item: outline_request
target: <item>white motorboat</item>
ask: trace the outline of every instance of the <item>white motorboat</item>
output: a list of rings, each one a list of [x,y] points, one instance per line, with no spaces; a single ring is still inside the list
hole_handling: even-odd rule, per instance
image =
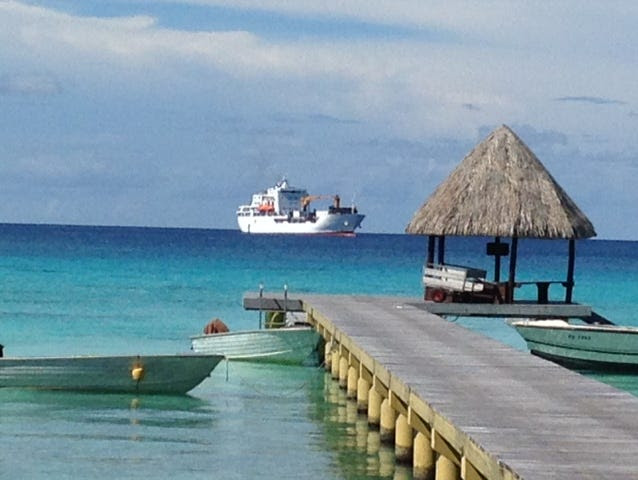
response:
[[[229,331],[222,321],[222,329],[206,328],[205,333],[191,337],[192,349],[195,353],[215,354],[222,355],[229,360],[235,360],[304,365],[316,363],[318,359],[317,352],[320,342],[320,334],[309,325],[303,322],[295,322],[274,327],[249,330]],[[285,318],[284,312],[279,312],[281,318]],[[266,325],[272,324],[271,320],[267,320]]]
[[[638,327],[629,326],[585,324],[576,324],[560,319],[534,320],[526,319],[524,320],[512,320],[508,322],[525,340],[531,353],[564,365],[578,368],[599,369],[638,370]]]
[[[207,378],[224,356],[218,355],[189,353],[181,355],[111,356],[37,357],[0,357],[0,388],[15,388],[45,390],[59,390],[89,392],[146,394],[183,394],[191,390]]]
[[[258,234],[299,234],[352,235],[364,219],[364,215],[359,213],[354,205],[350,207],[341,207],[339,195],[309,195],[307,190],[290,186],[285,178],[273,186],[262,192],[253,194],[251,204],[240,206],[237,211],[237,219],[240,230],[245,233]],[[323,211],[309,208],[312,201],[328,198],[333,199],[333,204]]]

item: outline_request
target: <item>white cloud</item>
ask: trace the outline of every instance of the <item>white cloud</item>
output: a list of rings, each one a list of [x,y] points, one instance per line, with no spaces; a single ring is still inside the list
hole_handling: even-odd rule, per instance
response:
[[[562,114],[546,115],[552,109],[561,110],[551,99],[572,96],[615,98],[630,105],[638,99],[624,86],[632,84],[636,68],[613,58],[597,59],[594,65],[581,62],[586,53],[564,56],[559,52],[574,49],[572,33],[582,40],[590,34],[595,20],[581,11],[595,12],[600,23],[610,18],[609,9],[586,5],[571,13],[570,22],[561,20],[571,2],[550,7],[543,2],[443,2],[402,1],[399,6],[381,1],[366,2],[210,1],[190,3],[264,9],[292,14],[355,18],[367,21],[447,29],[469,37],[475,44],[459,43],[444,44],[408,38],[400,40],[369,39],[341,40],[337,39],[269,40],[247,31],[199,32],[163,28],[150,16],[106,18],[83,17],[11,1],[0,3],[0,43],[11,46],[10,54],[5,47],[0,55],[14,55],[33,68],[43,66],[61,76],[73,75],[74,83],[127,83],[126,89],[144,88],[156,81],[168,88],[176,79],[191,77],[202,82],[226,74],[241,82],[259,84],[265,98],[284,90],[287,104],[295,108],[389,125],[411,137],[440,134],[470,136],[483,124],[517,121],[548,122],[548,127],[582,131],[582,121],[569,123]],[[554,42],[551,50],[520,51],[520,47]],[[593,115],[588,128],[605,129],[604,123]],[[616,71],[619,81],[610,85],[603,72]],[[612,32],[610,41],[600,36],[601,48],[618,38]],[[468,115],[467,104],[477,107]]]
[[[505,42],[514,46],[532,45],[537,47],[570,45],[574,50],[594,48],[603,38],[607,39],[603,44],[635,43],[638,33],[634,27],[638,9],[638,4],[630,0],[612,0],[605,2],[583,2],[579,0],[564,0],[560,2],[548,2],[544,0],[485,0],[478,2],[474,0],[348,0],[327,0],[320,2],[313,0],[158,0],[168,3],[178,3],[194,5],[220,6],[248,11],[264,11],[306,18],[342,19],[379,24],[424,29],[437,29],[454,33],[460,38],[473,41]]]

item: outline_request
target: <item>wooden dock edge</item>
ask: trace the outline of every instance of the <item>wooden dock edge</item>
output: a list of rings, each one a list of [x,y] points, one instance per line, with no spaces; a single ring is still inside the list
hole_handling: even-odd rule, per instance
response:
[[[332,353],[337,352],[340,358],[346,358],[348,365],[359,369],[359,377],[366,379],[384,399],[388,399],[394,410],[406,416],[410,427],[427,438],[433,451],[445,457],[460,469],[461,478],[465,480],[518,480],[522,478],[508,466],[486,451],[450,421],[440,414],[425,400],[416,394],[396,376],[392,375],[382,364],[370,356],[345,334],[338,329],[332,321],[310,305],[302,300],[303,308],[307,315],[309,321],[323,338],[327,345],[331,345]]]
[[[243,307],[245,310],[256,311],[278,311],[299,312],[303,312],[303,308],[302,301],[298,298],[292,298],[283,294],[263,293],[260,297],[259,293],[246,293],[243,298]]]
[[[557,303],[540,304],[533,302],[517,302],[509,304],[474,303],[449,303],[421,302],[412,304],[415,307],[440,316],[464,316],[522,318],[581,318],[585,319],[592,316],[592,309],[589,305]]]
[[[440,316],[493,317],[520,318],[579,318],[592,323],[601,323],[612,324],[612,322],[593,311],[591,306],[573,303],[572,304],[558,303],[539,304],[532,302],[517,302],[512,304],[466,303],[440,303],[426,301],[417,303],[409,303],[414,307]],[[304,312],[303,302],[298,296],[290,297],[286,295],[275,293],[264,293],[260,297],[259,293],[249,292],[243,296],[243,308],[247,310]]]

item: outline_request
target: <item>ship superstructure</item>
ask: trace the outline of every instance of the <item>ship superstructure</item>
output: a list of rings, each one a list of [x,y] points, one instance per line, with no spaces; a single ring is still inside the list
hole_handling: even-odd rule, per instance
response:
[[[356,206],[345,207],[341,206],[339,195],[310,195],[306,189],[296,188],[289,185],[288,181],[284,178],[274,186],[264,191],[253,194],[250,205],[241,205],[237,211],[237,218],[240,229],[243,233],[264,234],[320,234],[353,235],[356,228],[359,228],[365,215],[358,213]],[[311,203],[315,201],[328,198],[332,199],[332,205],[325,210],[311,209]]]

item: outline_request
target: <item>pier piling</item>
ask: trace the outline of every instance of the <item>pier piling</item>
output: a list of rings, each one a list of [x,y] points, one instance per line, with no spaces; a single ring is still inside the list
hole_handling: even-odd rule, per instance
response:
[[[345,389],[347,386],[347,381],[349,366],[347,357],[342,353],[339,358],[338,378],[339,382],[339,386]]]
[[[413,476],[414,480],[430,480],[434,479],[435,465],[435,457],[434,452],[431,447],[431,439],[421,432],[417,432],[414,438],[413,451]]]
[[[357,401],[358,411],[362,413],[366,413],[368,409],[369,395],[370,385],[368,381],[360,375],[357,382]]]
[[[368,396],[368,421],[369,425],[378,427],[380,423],[381,413],[381,406],[383,399],[379,393],[376,390],[374,386],[372,386],[369,391]]]
[[[384,398],[381,404],[380,415],[380,431],[381,441],[384,443],[390,443],[394,442],[395,436],[396,412],[392,407],[388,398]]]
[[[327,341],[325,342],[324,347],[324,368],[327,370],[331,370],[332,362],[332,345],[333,347],[332,341]]]
[[[460,480],[460,468],[449,459],[443,455],[439,454],[436,461],[435,480]]]
[[[408,422],[407,417],[402,414],[398,414],[395,426],[396,435],[395,436],[395,453],[397,462],[408,463],[412,461],[413,457],[413,432]]]
[[[333,379],[337,380],[339,377],[339,371],[340,355],[338,351],[339,350],[334,350],[331,355],[331,363],[330,361],[331,369],[331,375]]]
[[[351,365],[348,369],[346,394],[348,399],[356,399],[357,395],[358,375],[357,371],[354,366]]]

